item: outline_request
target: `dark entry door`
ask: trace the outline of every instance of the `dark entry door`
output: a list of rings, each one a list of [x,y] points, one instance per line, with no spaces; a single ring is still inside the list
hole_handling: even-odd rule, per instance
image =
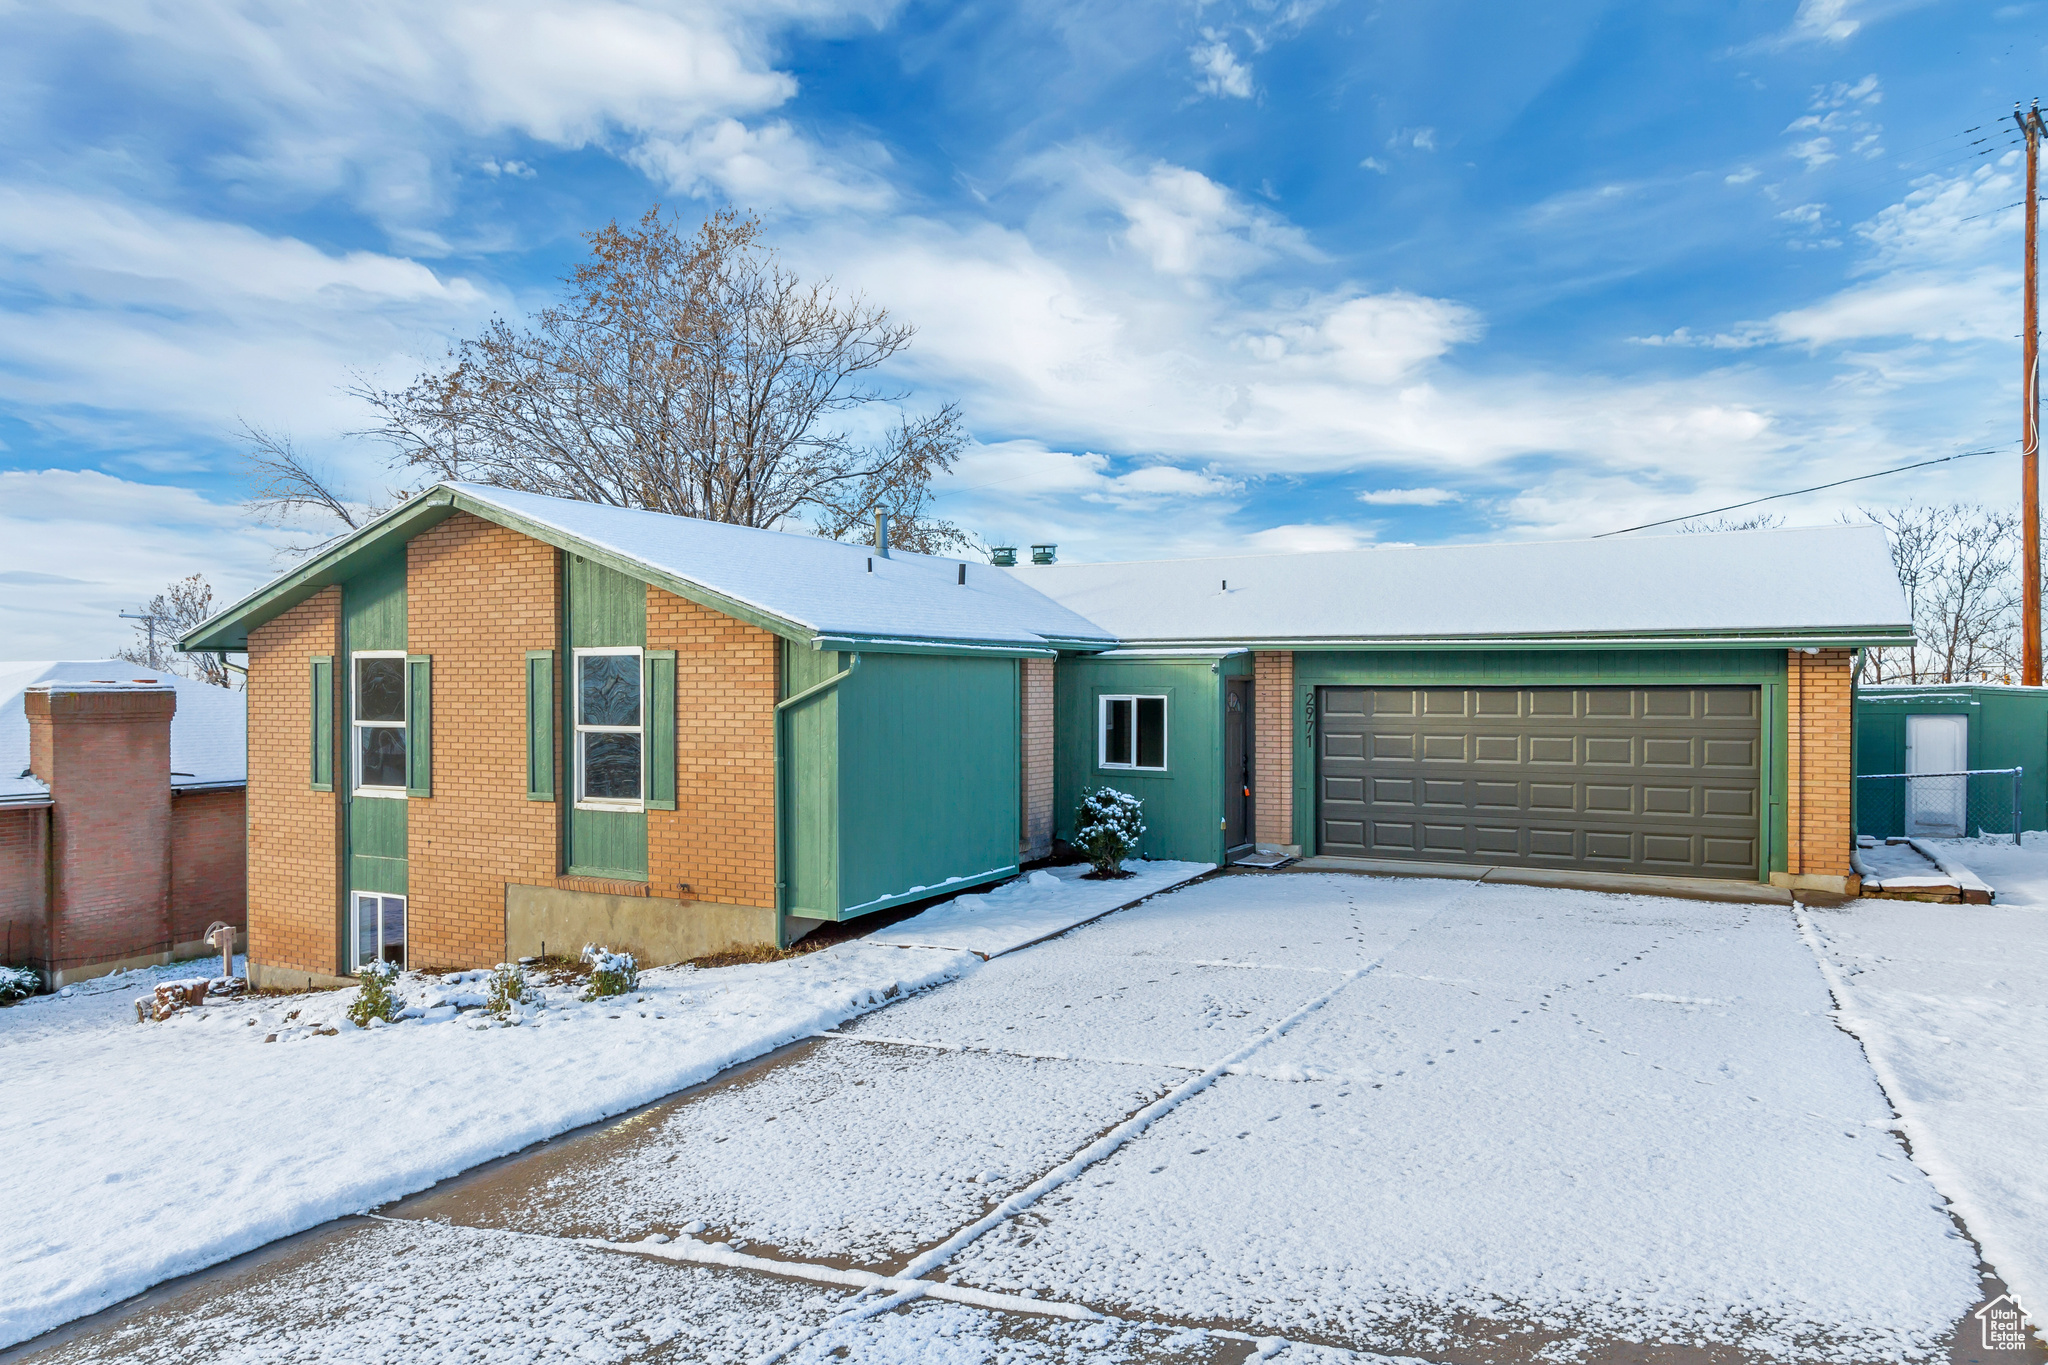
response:
[[[1251,722],[1253,683],[1248,679],[1226,679],[1225,697],[1224,830],[1226,847],[1236,847],[1251,842],[1254,825],[1252,807],[1252,729]]]
[[[1757,879],[1759,872],[1761,757],[1760,690],[1754,687],[1325,689],[1320,689],[1317,722],[1318,852],[1340,856],[1518,864],[1642,873]]]

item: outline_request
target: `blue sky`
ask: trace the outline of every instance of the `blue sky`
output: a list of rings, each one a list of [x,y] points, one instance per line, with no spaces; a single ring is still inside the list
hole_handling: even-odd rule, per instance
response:
[[[1261,3],[1082,6],[569,3],[87,4],[0,7],[0,622],[11,657],[98,656],[127,639],[113,614],[194,569],[235,595],[275,572],[282,534],[245,518],[234,431],[242,419],[286,432],[362,493],[381,486],[381,453],[345,435],[364,419],[341,391],[354,373],[395,384],[491,316],[536,307],[582,251],[579,233],[661,202],[689,221],[724,203],[758,211],[790,263],[880,301],[921,329],[895,374],[918,408],[958,400],[977,442],[943,490],[942,511],[990,543],[1056,541],[1076,559],[1585,535],[1962,450],[2017,446],[2020,180],[2009,109],[2038,89],[2048,3],[1986,7],[1831,0],[1711,5]],[[1794,522],[1828,521],[1858,502],[2015,497],[2017,460],[2001,453],[1778,505]]]

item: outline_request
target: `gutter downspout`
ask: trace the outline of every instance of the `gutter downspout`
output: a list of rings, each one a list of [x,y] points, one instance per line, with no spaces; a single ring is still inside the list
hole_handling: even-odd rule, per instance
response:
[[[860,668],[860,654],[852,653],[848,667],[809,687],[777,702],[774,715],[773,752],[775,787],[775,838],[774,842],[776,934],[778,950],[786,950],[787,886],[786,823],[788,812],[788,786],[784,716],[789,708],[835,687]]]

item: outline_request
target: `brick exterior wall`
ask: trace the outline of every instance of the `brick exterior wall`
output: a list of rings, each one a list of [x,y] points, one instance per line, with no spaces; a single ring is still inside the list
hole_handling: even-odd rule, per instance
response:
[[[336,655],[339,647],[341,590],[331,586],[249,633],[248,662],[248,908],[249,958],[253,969],[332,976],[339,971],[340,912],[339,861],[342,844],[339,794],[310,789],[311,724],[309,655]],[[335,760],[337,787],[345,780],[340,757]],[[336,661],[337,685],[343,663]]]
[[[558,870],[557,804],[526,799],[526,651],[559,650],[556,552],[551,546],[467,513],[458,513],[410,540],[407,549],[407,650],[432,657],[432,796],[407,801],[408,888],[407,961],[414,968],[487,966],[504,959],[506,883],[552,884]]]
[[[243,929],[247,922],[247,882],[246,793],[241,789],[173,793],[171,808],[171,921],[173,942],[180,944],[198,943],[211,923],[222,921]]]
[[[728,905],[775,907],[774,732],[780,650],[778,636],[650,586],[647,590],[646,648],[677,651],[677,810],[648,812],[649,889],[652,895]]]
[[[1027,861],[1050,856],[1056,821],[1055,802],[1055,757],[1056,735],[1055,694],[1056,660],[1031,658],[1020,661],[1020,859]]]
[[[170,950],[170,724],[176,705],[176,690],[165,686],[123,691],[70,691],[32,687],[23,695],[33,751],[45,764],[35,773],[49,785],[56,805],[51,851],[55,904],[47,953],[50,967],[61,969]]]
[[[1293,748],[1292,705],[1294,672],[1292,652],[1259,651],[1254,653],[1254,816],[1256,841],[1262,845],[1290,845],[1295,844],[1293,816]]]
[[[49,808],[0,810],[0,965],[42,967],[47,953],[47,864],[45,856]]]
[[[1787,871],[1794,876],[1846,877],[1850,872],[1852,772],[1851,731],[1852,697],[1852,652],[1847,649],[1822,649],[1811,655],[1799,650],[1788,651],[1787,690]]]

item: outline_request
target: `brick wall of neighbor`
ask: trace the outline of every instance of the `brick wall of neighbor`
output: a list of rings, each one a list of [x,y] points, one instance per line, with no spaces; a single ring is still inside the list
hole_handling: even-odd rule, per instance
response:
[[[311,715],[308,656],[338,652],[341,590],[332,585],[249,633],[248,663],[248,907],[249,959],[254,969],[329,975],[338,972],[340,819],[338,793],[313,791],[310,786]]]
[[[1788,651],[1787,868],[1792,875],[1844,876],[1850,873],[1852,760],[1851,743],[1851,650],[1825,648],[1811,655],[1799,650]]]
[[[730,905],[772,908],[776,902],[774,879],[774,713],[778,695],[779,639],[774,634],[649,586],[647,590],[646,648],[677,651],[677,810],[648,812],[649,894]]]
[[[56,807],[51,853],[56,904],[48,950],[50,966],[61,969],[168,951],[172,944],[170,920],[170,730],[177,692],[169,684],[121,690],[68,690],[60,683],[49,688],[31,686],[22,698],[35,753],[42,764],[34,773],[49,785]]]
[[[1292,720],[1294,669],[1292,652],[1259,651],[1254,653],[1254,811],[1256,841],[1263,845],[1290,845],[1295,843],[1293,816],[1293,743]]]
[[[47,864],[45,854],[49,808],[0,810],[0,966],[40,965],[46,953],[47,915]]]
[[[1028,861],[1050,856],[1055,826],[1055,660],[1035,658],[1020,660],[1020,859]]]
[[[209,925],[220,920],[242,929],[247,923],[246,832],[246,797],[243,789],[173,793],[171,808],[172,938],[179,945],[200,941]]]
[[[432,657],[432,796],[408,800],[408,962],[416,968],[485,966],[502,960],[505,949],[505,884],[551,884],[558,870],[557,804],[526,799],[526,651],[558,648],[556,551],[550,546],[467,513],[458,513],[408,542],[407,650]]]

